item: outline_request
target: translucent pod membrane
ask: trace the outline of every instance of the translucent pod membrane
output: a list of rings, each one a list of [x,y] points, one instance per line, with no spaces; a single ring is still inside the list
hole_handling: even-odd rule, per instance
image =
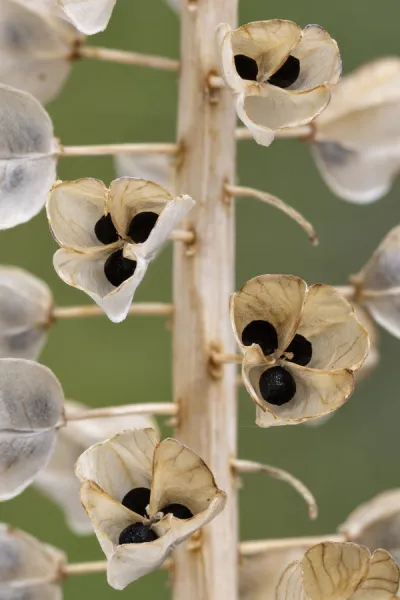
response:
[[[0,83],[8,85],[29,92],[44,104],[52,101],[58,96],[68,77],[72,66],[72,58],[77,46],[85,39],[65,18],[65,13],[60,9],[56,0],[0,0],[0,50],[2,58],[0,66]]]
[[[32,95],[0,84],[0,229],[7,229],[28,221],[41,211],[45,204],[48,194],[56,177],[57,147],[50,117],[35,98]]]
[[[0,429],[0,500],[8,500],[18,495],[29,486],[38,474],[49,462],[57,436],[58,428],[64,421],[64,395],[60,384],[55,376],[48,368],[31,361],[20,359],[0,359],[0,413],[2,417]]]
[[[13,600],[19,598],[29,598],[29,600],[59,600],[62,594],[60,586],[60,577],[62,569],[66,562],[66,557],[61,551],[41,542],[35,538],[20,530],[5,524],[0,524],[0,562],[1,566],[0,577],[0,586],[3,600]]]
[[[359,204],[365,204],[374,202],[388,193],[400,169],[400,59],[396,57],[388,57],[373,61],[362,66],[343,78],[338,85],[332,88],[332,96],[330,104],[315,120],[312,148],[312,153],[323,179],[334,194],[347,201]]]

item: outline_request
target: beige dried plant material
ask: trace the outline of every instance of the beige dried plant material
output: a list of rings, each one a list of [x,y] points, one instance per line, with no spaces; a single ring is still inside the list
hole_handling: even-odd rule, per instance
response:
[[[57,434],[57,428],[64,420],[63,402],[64,398],[61,386],[54,374],[46,367],[34,362],[22,359],[0,359],[0,501],[8,500],[16,496],[29,486],[40,471],[45,468],[51,457]]]
[[[57,13],[57,0],[49,0],[48,6],[44,0],[0,0],[0,51],[2,59],[0,66],[0,83],[8,85],[28,92],[35,96],[39,101],[45,104],[55,99],[66,81],[71,69],[73,55],[77,46],[82,42],[83,38],[75,28]]]
[[[77,421],[68,421],[68,416],[75,416],[88,411],[88,407],[77,402],[67,401],[65,407],[67,422],[65,426],[61,428],[58,434],[56,444],[49,463],[47,467],[39,473],[34,482],[35,486],[62,508],[68,525],[73,532],[79,535],[93,534],[93,527],[80,501],[79,488],[79,483],[74,473],[74,469],[76,462],[82,453],[94,444],[114,435],[127,428],[157,428],[155,421],[152,417],[145,415],[131,415],[109,418],[100,418]]]
[[[236,95],[236,106],[238,115],[258,143],[267,146],[273,142],[275,132],[284,128],[300,126],[308,123],[324,110],[330,99],[330,85],[338,82],[341,74],[341,60],[337,44],[321,26],[309,25],[302,30],[297,24],[291,21],[272,19],[274,20],[253,22],[233,30],[226,24],[221,24],[217,31],[217,42],[223,79]]]
[[[309,549],[309,544],[305,543],[300,539],[298,540],[292,540],[289,545],[285,539],[281,543],[272,541],[270,547],[266,547],[265,543],[263,543],[263,548],[250,553],[244,553],[240,556],[239,577],[239,600],[273,600],[275,597],[275,591],[279,583],[281,575],[288,565],[303,558],[304,553]]]
[[[332,98],[328,107],[314,122],[315,128],[313,154],[324,181],[336,195],[351,202],[364,204],[372,202],[387,194],[400,168],[400,59],[396,57],[380,58],[364,65],[342,79],[340,83],[332,89]]]
[[[354,373],[360,368],[368,353],[369,343],[367,332],[357,319],[351,305],[331,286],[319,284],[309,287],[298,277],[286,275],[264,275],[248,281],[231,299],[231,317],[233,329],[238,343],[244,351],[243,368],[243,380],[247,390],[257,405],[257,424],[263,427],[304,422],[329,414],[344,404],[351,394],[354,386]]]
[[[0,265],[0,358],[24,358],[32,360],[36,360],[40,354],[47,340],[47,334],[52,318],[53,299],[50,289],[44,282],[25,270],[14,267]]]
[[[168,439],[160,442],[157,433],[152,428],[126,431],[104,442],[91,447],[79,459],[76,466],[76,473],[81,483],[81,496],[82,502],[91,520],[100,544],[108,560],[107,576],[109,584],[116,589],[123,589],[132,582],[159,567],[172,549],[215,518],[225,508],[226,496],[217,486],[211,472],[202,460],[188,448],[176,440]]]
[[[289,565],[282,575],[276,591],[276,600],[395,600],[399,585],[399,570],[393,558],[384,550],[378,550],[371,554],[367,548],[351,543],[324,542],[313,547],[306,552],[302,560]]]
[[[55,179],[57,158],[56,156],[57,148],[53,132],[53,127],[50,117],[37,100],[31,94],[0,84],[0,229],[7,229],[28,221],[37,214],[44,206],[49,191]]]
[[[64,554],[51,546],[43,544],[33,537],[22,531],[5,524],[0,524],[0,591],[2,600],[62,600],[62,593],[60,585],[60,573],[66,562],[66,558]]]
[[[361,505],[354,510],[340,527],[339,530],[347,539],[366,546],[373,550],[379,548],[383,548],[389,552],[399,564],[400,560],[400,489],[393,489],[382,493],[376,496],[371,500]]]
[[[119,322],[126,317],[135,292],[144,277],[149,263],[168,239],[172,231],[194,205],[194,201],[186,194],[174,198],[166,189],[156,183],[142,179],[124,177],[113,181],[108,190],[100,180],[87,178],[71,182],[58,182],[51,191],[47,205],[47,214],[52,233],[61,248],[54,256],[54,266],[57,273],[66,283],[87,293],[105,312],[112,321]]]
[[[395,337],[400,337],[400,227],[394,227],[386,236],[365,266],[357,275],[351,277],[351,281],[355,287],[356,299],[361,305],[374,319],[380,325]]]

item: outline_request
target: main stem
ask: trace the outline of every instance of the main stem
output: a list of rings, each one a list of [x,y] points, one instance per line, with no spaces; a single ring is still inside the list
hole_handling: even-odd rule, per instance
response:
[[[177,436],[201,456],[213,471],[218,486],[228,493],[228,502],[224,511],[210,524],[205,527],[197,544],[185,543],[176,550],[174,576],[174,600],[236,600],[238,592],[237,577],[238,551],[236,486],[230,464],[236,453],[236,390],[234,365],[213,365],[209,358],[211,352],[236,353],[229,318],[229,297],[234,287],[234,203],[226,202],[225,185],[234,183],[235,165],[235,129],[236,119],[232,95],[228,89],[211,89],[208,84],[210,75],[218,73],[218,63],[215,48],[215,29],[220,22],[227,22],[235,27],[237,16],[237,0],[186,0],[182,2],[181,27],[181,68],[178,125],[178,140],[181,150],[177,176],[178,192],[190,194],[198,203],[190,214],[187,226],[195,232],[196,243],[189,253],[183,244],[174,245],[174,328],[173,361],[174,397],[180,407]]]

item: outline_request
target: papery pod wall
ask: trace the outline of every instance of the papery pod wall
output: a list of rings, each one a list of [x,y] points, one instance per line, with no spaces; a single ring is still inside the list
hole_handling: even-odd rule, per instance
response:
[[[398,375],[399,342],[380,328],[380,364],[367,380],[359,383],[349,403],[338,411],[328,423],[312,429],[305,426],[264,430],[254,426],[254,406],[243,387],[240,391],[238,427],[241,453],[247,458],[267,462],[288,469],[306,482],[317,498],[321,510],[318,521],[310,523],[303,505],[291,491],[281,484],[243,474],[240,495],[241,539],[292,537],[333,533],[355,507],[383,490],[399,486],[395,462],[398,434],[400,381]],[[246,198],[237,202],[237,289],[254,276],[266,273],[292,273],[308,281],[345,286],[349,274],[358,272],[389,230],[400,222],[398,181],[387,196],[370,205],[357,206],[338,199],[322,182],[306,142],[276,140],[268,150],[250,141],[238,141],[238,184],[251,186],[275,194],[303,213],[315,225],[321,244],[314,249],[300,230],[277,211]],[[170,333],[168,320],[149,317],[135,318],[117,326],[103,318],[57,322],[40,359],[56,373],[67,395],[94,407],[134,402],[171,401]],[[176,74],[130,66],[78,60],[58,98],[46,107],[54,122],[56,135],[66,145],[124,142],[167,142],[174,141],[177,97]],[[289,0],[278,1],[242,0],[240,4],[240,23],[278,17],[292,20],[303,26],[310,22],[322,24],[339,43],[345,74],[375,57],[399,55],[398,32],[400,5],[394,0],[366,9],[362,0],[352,0],[351,5]],[[163,0],[148,0],[144,3],[118,0],[107,30],[88,43],[178,58],[179,20]],[[73,561],[100,560],[102,556],[94,537],[78,539],[68,530],[60,510],[31,487],[23,495],[0,506],[0,521],[11,523],[66,552]],[[44,211],[34,221],[0,234],[1,264],[18,265],[43,279],[51,288],[57,305],[75,305],[87,301],[81,293],[65,285],[54,272],[50,258],[57,248],[49,233]],[[154,261],[136,295],[136,301],[171,301],[171,246]],[[116,176],[112,157],[60,159],[58,175],[63,181],[95,176],[109,184]],[[65,598],[92,596],[100,600],[115,598],[117,593],[106,585],[103,575],[74,578],[65,584]],[[167,573],[158,572],[135,583],[134,587],[119,594],[123,597],[133,593],[151,598],[167,597]],[[162,434],[169,435],[172,429],[165,427]]]

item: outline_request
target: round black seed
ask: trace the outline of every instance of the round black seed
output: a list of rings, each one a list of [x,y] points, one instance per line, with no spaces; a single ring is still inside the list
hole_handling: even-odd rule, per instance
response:
[[[157,213],[146,211],[137,214],[132,220],[129,227],[128,232],[128,236],[136,243],[142,243],[146,241],[155,225],[159,216]]]
[[[287,347],[286,352],[290,352],[294,355],[292,359],[287,359],[293,362],[302,366],[306,366],[311,361],[312,355],[312,345],[310,341],[300,334],[296,334],[293,339],[289,346]]]
[[[268,83],[275,86],[282,88],[286,88],[293,84],[298,79],[300,72],[300,61],[295,57],[290,55],[286,61],[279,70],[275,73],[268,79]]]
[[[104,272],[107,279],[113,286],[118,287],[126,280],[131,277],[134,273],[137,265],[136,261],[129,260],[123,257],[123,251],[121,249],[109,255],[104,265]]]
[[[97,239],[102,243],[106,245],[118,241],[119,236],[113,223],[110,214],[102,216],[97,222],[94,229]]]
[[[179,519],[188,519],[192,517],[193,517],[193,515],[191,511],[185,506],[181,504],[175,503],[168,505],[162,509],[161,508],[161,512],[165,514],[172,513],[174,517],[178,518]]]
[[[247,56],[243,55],[235,55],[234,59],[237,72],[241,78],[246,80],[257,81],[258,70],[258,66],[255,60]]]
[[[127,493],[124,497],[122,501],[122,505],[140,515],[147,516],[146,509],[150,501],[150,489],[144,488],[134,488]]]
[[[258,344],[261,348],[264,355],[270,355],[278,346],[278,336],[275,327],[267,321],[263,320],[253,320],[244,329],[242,333],[242,341],[245,346],[249,346],[253,344]]]
[[[296,384],[294,379],[290,373],[287,370],[280,366],[275,366],[265,371],[260,377],[259,384],[261,394],[264,400],[270,404],[280,406],[289,402],[294,396],[296,392]]]
[[[129,526],[122,531],[119,537],[119,544],[133,544],[150,542],[154,541],[159,538],[156,533],[149,527],[141,523],[136,523]]]

